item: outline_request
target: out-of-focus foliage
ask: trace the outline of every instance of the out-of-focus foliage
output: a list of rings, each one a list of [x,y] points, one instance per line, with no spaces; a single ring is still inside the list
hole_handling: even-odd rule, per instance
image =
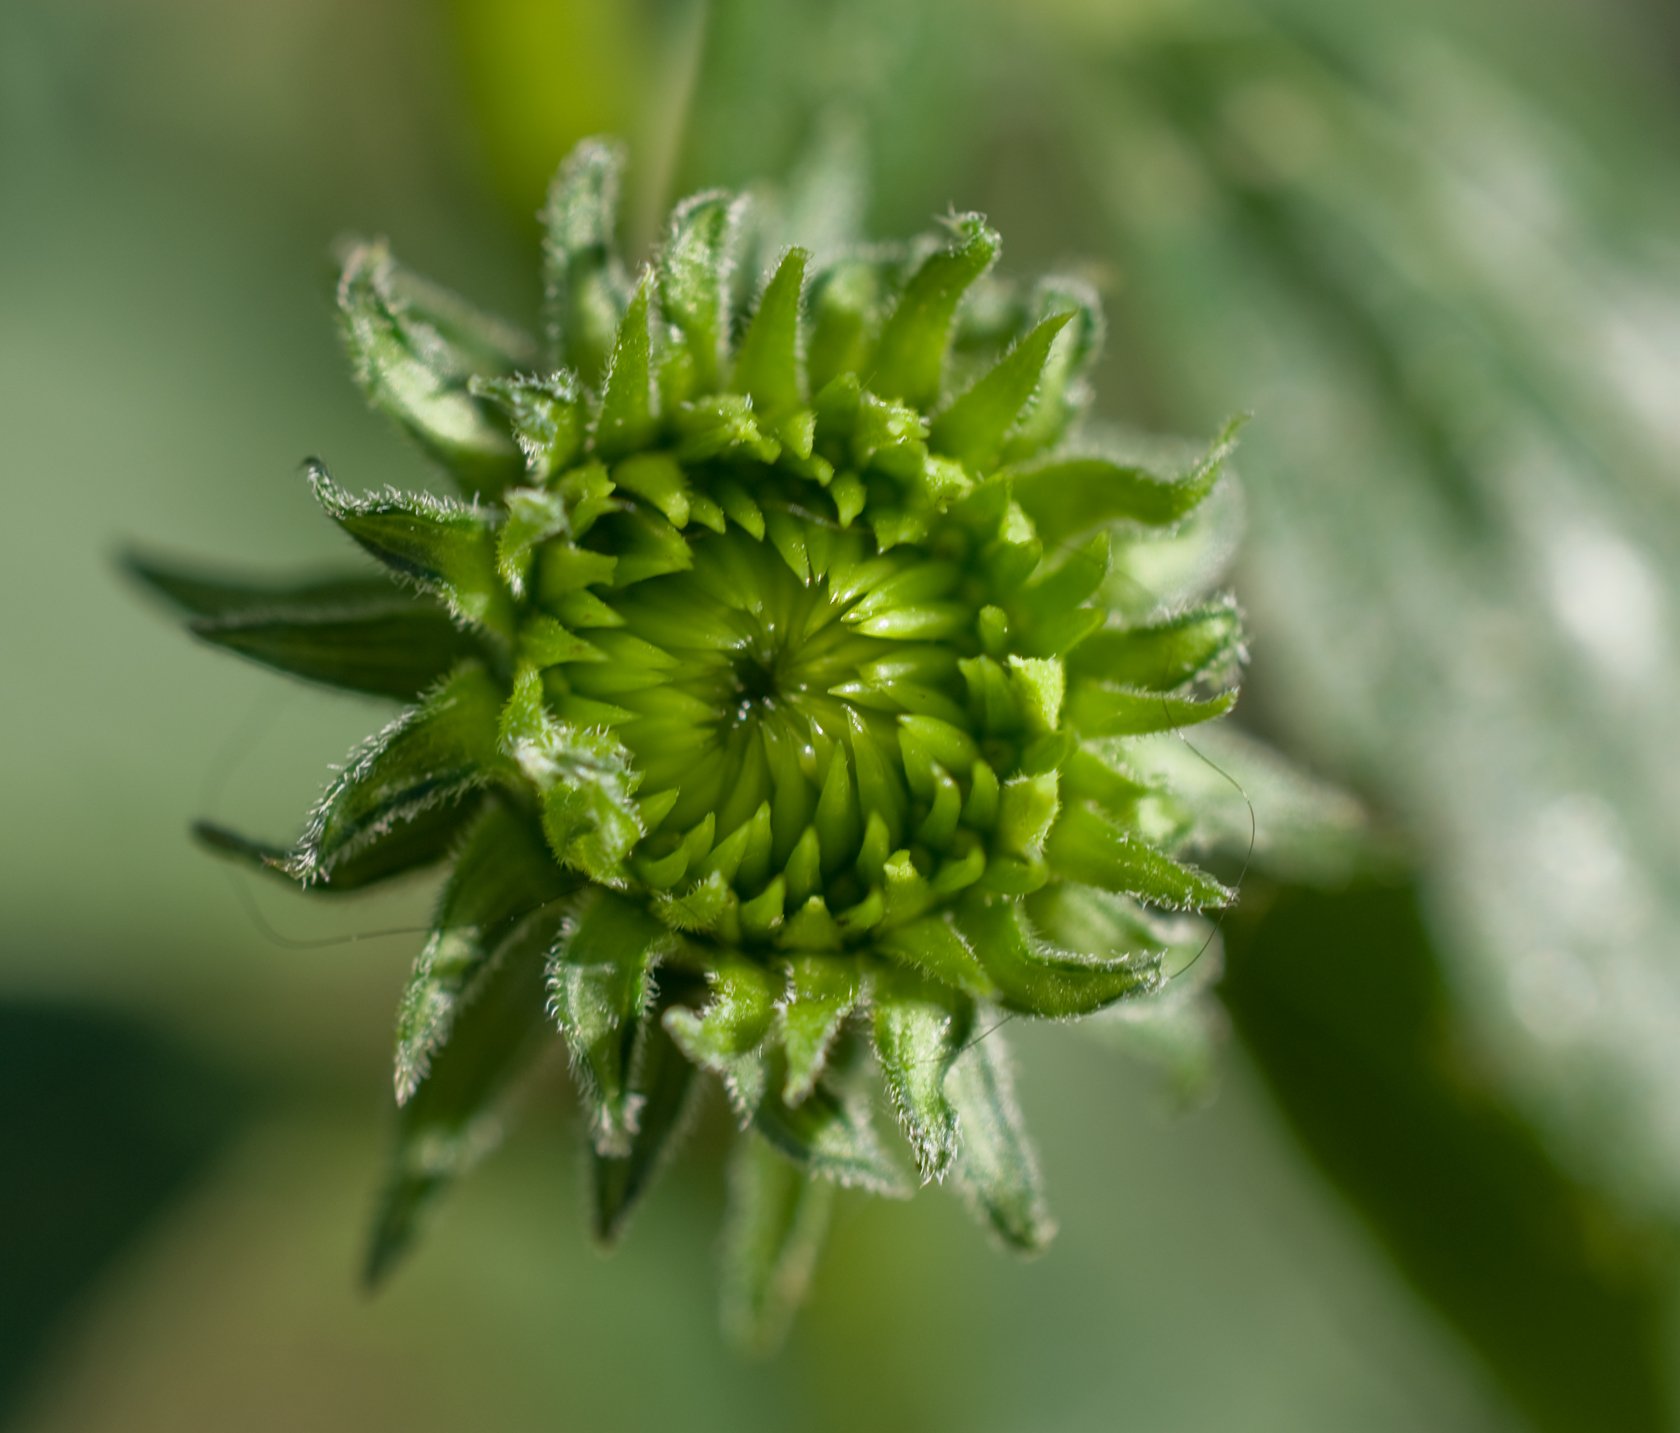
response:
[[[111,1258],[179,1198],[225,1140],[248,1097],[205,1063],[113,1015],[19,1001],[0,1004],[0,1125],[14,1160],[28,1159],[26,1178],[14,1168],[0,1186],[0,1257],[6,1286],[0,1301],[0,1420],[6,1419],[29,1387],[36,1362],[63,1328],[89,1284],[103,1275]],[[107,1174],[113,1166],[124,1171],[120,1186],[113,1190]],[[111,1065],[121,1065],[121,1081],[107,1078]]]
[[[1407,1276],[1450,1315],[1538,1430],[1666,1428],[1670,1403],[1664,1335],[1671,1236],[1630,1229],[1601,1191],[1563,1174],[1481,1064],[1443,987],[1440,962],[1409,891],[1356,889],[1341,895],[1293,892],[1250,918],[1222,990],[1239,1034],[1281,1101],[1308,1151],[1355,1201]],[[1357,953],[1346,945],[1350,930],[1363,933]]]

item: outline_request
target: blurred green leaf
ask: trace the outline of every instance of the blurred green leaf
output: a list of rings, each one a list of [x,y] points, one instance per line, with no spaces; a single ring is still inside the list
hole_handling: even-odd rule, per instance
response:
[[[247,1082],[197,1055],[108,1013],[11,1000],[0,1002],[0,1124],[16,1157],[0,1187],[0,1264],[5,1270],[5,1289],[0,1301],[0,1417],[7,1425],[51,1360],[41,1357],[64,1322],[78,1315],[85,1295],[152,1228],[171,1203],[188,1194],[254,1102]]]
[[[1535,1428],[1551,1433],[1658,1433],[1669,1428],[1675,1408],[1665,1331],[1668,1297],[1677,1266],[1673,1236],[1628,1220],[1605,1196],[1562,1170],[1498,1082],[1481,1066],[1443,978],[1442,961],[1411,891],[1364,887],[1339,895],[1286,895],[1233,935],[1234,952],[1222,990],[1226,1007],[1297,1136],[1416,1285],[1463,1332]]]

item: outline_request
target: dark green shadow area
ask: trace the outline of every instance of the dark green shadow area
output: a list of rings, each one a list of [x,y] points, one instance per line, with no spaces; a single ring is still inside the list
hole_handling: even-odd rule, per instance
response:
[[[251,1091],[225,1073],[134,1024],[108,1014],[47,1005],[0,1003],[0,1131],[4,1131],[6,1169],[0,1188],[0,1424],[8,1423],[26,1397],[43,1352],[98,1279],[172,1201],[189,1188],[253,1103]]]
[[[1305,1149],[1353,1205],[1408,1279],[1475,1348],[1512,1401],[1543,1433],[1642,1433],[1670,1428],[1673,1406],[1663,1342],[1676,1253],[1672,1234],[1632,1226],[1600,1196],[1567,1178],[1456,1038],[1438,963],[1411,889],[1366,888],[1339,894],[1286,893],[1232,935],[1232,964],[1222,993],[1237,1030]]]

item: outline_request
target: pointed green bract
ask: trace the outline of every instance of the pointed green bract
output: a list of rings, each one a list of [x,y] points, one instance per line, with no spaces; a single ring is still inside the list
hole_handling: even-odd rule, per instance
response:
[[[441,612],[404,601],[402,593],[393,593],[380,605],[370,603],[358,608],[253,613],[189,624],[194,634],[213,645],[230,650],[265,666],[336,689],[410,699],[475,652],[475,644]]]
[[[995,465],[1000,457],[1005,438],[1037,391],[1053,341],[1074,315],[1062,313],[1044,321],[1023,338],[997,365],[933,420],[930,436],[931,445],[937,450],[983,472]]]
[[[547,1023],[543,1008],[545,954],[559,926],[560,912],[550,905],[525,916],[504,937],[491,958],[461,992],[447,1038],[431,1053],[426,1073],[399,1112],[391,1171],[377,1211],[364,1274],[369,1285],[379,1283],[412,1242],[418,1221],[447,1183],[481,1159],[499,1139],[498,1100],[509,1083],[538,1052]]]
[[[501,696],[488,672],[475,664],[461,668],[416,706],[401,715],[356,752],[313,810],[299,843],[288,858],[287,870],[302,882],[330,881],[335,867],[432,808],[455,800],[494,781],[497,775],[496,728]]]
[[[1209,876],[1170,858],[1089,808],[1077,805],[1066,812],[1050,835],[1047,853],[1051,862],[1071,880],[1140,899],[1167,909],[1207,909],[1230,905],[1235,893]]]
[[[730,1176],[729,1209],[723,1244],[722,1313],[725,1330],[737,1346],[750,1353],[767,1354],[782,1341],[794,1312],[803,1299],[828,1227],[833,1196],[831,1186],[807,1177],[802,1170],[751,1136],[737,1140]]]
[[[617,331],[605,377],[594,437],[595,451],[608,458],[639,450],[649,441],[654,429],[654,401],[651,364],[651,337],[649,327],[650,279],[644,277],[630,300]]]
[[[399,1004],[394,1081],[398,1105],[406,1103],[425,1078],[434,1054],[448,1041],[464,996],[516,926],[563,897],[572,886],[549,858],[540,836],[526,816],[501,802],[491,802],[468,830],[440,898],[432,929]]]
[[[398,577],[440,598],[452,613],[467,622],[504,632],[512,623],[509,599],[498,577],[495,560],[495,522],[488,511],[419,494],[395,493],[355,498],[340,490],[322,464],[309,466],[310,485],[325,511],[343,530]]]
[[[963,294],[992,265],[999,248],[998,236],[978,215],[968,215],[954,223],[952,244],[926,259],[905,286],[883,328],[876,349],[871,386],[876,393],[927,408],[939,394],[952,323]]]
[[[1013,1012],[1052,1019],[1086,1016],[1128,997],[1150,994],[1160,986],[1161,975],[1158,955],[1151,951],[1100,958],[1056,950],[1038,938],[1018,901],[971,902],[958,919],[996,988],[996,1003]]]
[[[811,1092],[827,1064],[829,1053],[845,1022],[865,994],[863,973],[856,961],[827,953],[792,958],[788,967],[788,985],[781,1008],[782,1042],[786,1054],[787,1072],[782,1095],[789,1104],[798,1105]]]
[[[955,1166],[956,1184],[995,1236],[1007,1246],[1030,1254],[1042,1251],[1054,1236],[1055,1226],[1046,1203],[1037,1158],[1029,1142],[1013,1092],[1006,1047],[999,1032],[994,1031],[972,1042],[953,1066],[946,1080],[947,1094],[958,1114],[963,1134]]]
[[[478,806],[478,792],[469,792],[453,801],[429,807],[319,861],[317,881],[307,889],[331,895],[349,895],[436,865],[451,854],[452,843]],[[256,841],[210,821],[194,822],[192,834],[206,849],[297,887],[292,868],[294,848]]]
[[[904,1197],[912,1189],[902,1170],[882,1146],[865,1101],[856,1093],[856,1081],[841,1072],[818,1080],[797,1105],[788,1103],[779,1092],[787,1084],[773,1057],[769,1088],[754,1115],[755,1130],[813,1177],[847,1188],[857,1188],[889,1197]]]
[[[433,605],[376,577],[318,580],[265,585],[228,581],[133,555],[125,560],[131,574],[194,618],[187,626],[196,636],[270,668],[338,689],[411,699],[476,650],[473,641]]]
[[[125,553],[122,562],[127,574],[185,615],[215,622],[278,609],[303,611],[354,608],[388,599],[393,591],[390,582],[377,575],[351,574],[289,582],[261,582],[204,571],[195,566],[135,553]]]
[[[614,143],[592,140],[578,146],[556,177],[543,212],[544,327],[549,357],[593,386],[603,373],[624,306],[627,286],[615,244],[619,182],[624,160],[621,149]]]
[[[1076,684],[1069,702],[1069,721],[1086,738],[1133,736],[1177,730],[1219,718],[1231,710],[1238,696],[1234,689],[1204,700],[1166,695],[1158,691],[1137,691],[1106,683]]]
[[[700,1012],[672,1008],[664,1017],[667,1029],[691,1062],[723,1078],[734,1110],[743,1123],[751,1117],[764,1093],[766,1078],[762,1046],[772,1027],[776,994],[766,969],[744,958],[721,954],[708,972],[711,986],[708,1002]]]
[[[660,307],[666,321],[677,331],[687,363],[688,383],[695,391],[708,392],[717,388],[725,359],[730,323],[729,305],[736,231],[739,223],[739,202],[722,192],[697,195],[681,203],[672,215],[669,235],[660,252],[657,274]]]
[[[696,1070],[674,1043],[660,1018],[668,1003],[663,992],[658,992],[642,1028],[642,1046],[631,1076],[630,1096],[638,1113],[625,1153],[604,1155],[592,1145],[589,1154],[594,1236],[601,1244],[611,1246],[622,1234],[627,1221],[682,1139],[693,1102]]]
[[[583,449],[587,434],[588,408],[581,387],[573,375],[564,370],[545,376],[475,377],[468,386],[473,395],[494,404],[504,414],[514,440],[523,455],[527,473],[542,482],[563,470]]]
[[[757,308],[737,347],[733,382],[764,413],[780,413],[801,402],[800,307],[808,253],[796,247],[786,254],[765,288]]]
[[[1108,525],[1124,522],[1166,527],[1183,519],[1209,496],[1233,447],[1240,420],[1232,420],[1200,462],[1177,474],[1162,475],[1135,464],[1119,463],[1102,457],[1052,457],[1025,463],[1004,472],[1014,496],[1048,545],[1063,544]]]
[[[494,494],[518,475],[521,457],[509,434],[468,390],[466,378],[482,357],[469,351],[453,350],[449,338],[402,303],[392,282],[390,256],[381,246],[356,246],[347,257],[337,293],[341,332],[356,380],[372,404],[396,420],[436,460],[455,476],[465,492]]]
[[[1081,281],[1057,276],[1038,284],[1036,312],[1051,318],[1069,312],[1073,318],[1054,337],[1040,375],[1038,388],[1028,409],[1005,442],[1002,456],[1009,462],[1053,448],[1076,423],[1090,397],[1084,379],[1101,351],[1105,329],[1100,304],[1093,287]]]
[[[1174,734],[1227,712],[1245,653],[1235,602],[1207,596],[1208,551],[1235,505],[1218,481],[1232,431],[1182,471],[1114,461],[1076,445],[1102,320],[1084,284],[993,275],[999,238],[977,215],[909,244],[835,252],[827,224],[806,240],[714,193],[683,203],[632,285],[615,245],[619,152],[591,141],[563,166],[543,214],[544,351],[364,246],[351,251],[341,298],[351,357],[368,393],[448,469],[465,501],[391,489],[352,497],[314,464],[310,477],[326,513],[385,570],[380,576],[263,586],[135,559],[130,569],[207,639],[295,676],[408,702],[401,715],[351,755],[289,850],[202,826],[201,840],[253,869],[343,891],[446,863],[433,929],[404,993],[398,1031],[399,1151],[369,1267],[388,1267],[427,1201],[494,1138],[496,1094],[549,1037],[565,1041],[586,1116],[591,1225],[611,1244],[678,1143],[698,1089],[719,1080],[743,1132],[725,1309],[746,1342],[774,1337],[804,1281],[833,1185],[902,1195],[911,1181],[878,1132],[870,1095],[890,1103],[924,1181],[952,1178],[985,1225],[1014,1248],[1041,1248],[1052,1228],[996,1032],[1003,1020],[1166,1010],[1162,968],[1196,963],[1215,932],[1203,920],[1159,914],[1224,906],[1234,893],[1180,859],[1184,850],[1238,844],[1248,828]],[[1201,975],[1171,992],[1175,1008],[1199,997]]]
[[[955,996],[944,987],[896,971],[877,982],[872,1020],[875,1048],[890,1099],[914,1151],[924,1182],[944,1179],[958,1148],[958,1114],[945,1088],[947,1072],[973,1030],[973,1007],[965,998]]]
[[[643,1018],[652,998],[654,965],[669,933],[640,906],[598,887],[578,899],[551,954],[549,976],[550,1006],[565,1041],[588,1114],[595,1152],[605,1157],[628,1158],[638,1127],[642,1100],[635,1089],[646,1037]]]
[[[1240,613],[1230,601],[1196,607],[1145,627],[1107,629],[1094,634],[1079,645],[1070,656],[1070,666],[1079,676],[1153,692],[1172,692],[1190,682],[1220,675],[1236,665],[1241,656],[1242,628]]]

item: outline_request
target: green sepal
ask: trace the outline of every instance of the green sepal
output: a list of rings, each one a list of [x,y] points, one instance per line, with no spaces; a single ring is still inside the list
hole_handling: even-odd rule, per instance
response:
[[[565,1040],[589,1122],[591,1140],[597,1155],[628,1158],[639,1123],[641,1104],[634,1091],[646,1041],[646,1016],[651,1000],[654,967],[671,936],[637,903],[595,886],[574,903],[549,958],[549,1007]]]
[[[872,1000],[874,1045],[888,1095],[914,1153],[924,1182],[943,1180],[955,1156],[958,1138],[958,1115],[945,1090],[946,1074],[974,1028],[974,1006],[971,998],[898,967],[887,965],[876,976]]]
[[[595,452],[608,459],[641,451],[652,438],[655,425],[654,392],[652,383],[649,315],[651,278],[644,276],[627,305],[616,334],[604,380],[594,435]]]
[[[1018,899],[967,901],[958,914],[956,923],[994,984],[996,1003],[1013,1012],[1052,1020],[1085,1016],[1123,999],[1159,989],[1161,977],[1159,951],[1151,950],[1099,958],[1049,947],[1032,928]]]
[[[1136,898],[1167,909],[1194,910],[1224,907],[1233,901],[1236,893],[1211,877],[1179,862],[1114,824],[1088,805],[1081,803],[1065,807],[1047,842],[1046,853],[1053,868],[1065,879]]]
[[[503,583],[517,599],[525,596],[535,553],[540,547],[568,533],[570,525],[568,509],[562,494],[551,490],[521,487],[512,489],[503,497],[506,516],[498,535],[496,550],[497,571]]]
[[[964,293],[992,264],[1000,247],[997,234],[977,215],[966,215],[953,222],[953,242],[928,257],[910,277],[883,326],[876,347],[870,383],[871,390],[885,398],[902,400],[926,411],[938,399],[955,311]]]
[[[127,570],[153,590],[193,615],[187,626],[197,637],[268,667],[334,688],[411,699],[475,651],[475,644],[431,602],[406,594],[382,578],[360,577],[268,585],[229,581],[133,555],[124,558]]]
[[[336,291],[341,333],[355,379],[371,404],[398,422],[426,452],[447,469],[464,493],[493,495],[518,478],[523,462],[517,446],[480,400],[469,391],[468,376],[475,367],[475,354],[453,351],[449,338],[402,302],[391,279],[392,258],[381,244],[355,245],[348,254]]]
[[[643,452],[623,460],[614,466],[611,475],[616,487],[643,500],[675,527],[686,527],[690,517],[689,481],[684,469],[670,454],[661,452]]]
[[[435,807],[452,802],[494,780],[498,774],[497,723],[502,698],[494,682],[480,666],[465,665],[357,750],[310,814],[305,831],[287,861],[288,872],[305,884],[330,880],[338,866],[388,836],[393,829]]]
[[[430,808],[377,834],[352,850],[322,864],[319,882],[306,888],[310,894],[347,895],[426,868],[444,859],[450,852],[453,839],[477,807],[476,797],[470,793],[454,801]],[[256,841],[209,821],[196,821],[191,828],[194,838],[208,850],[282,881],[296,891],[298,883],[290,868],[293,849]]]
[[[1166,478],[1142,466],[1098,457],[1048,457],[1005,469],[998,480],[1007,482],[1048,548],[1070,543],[1091,532],[1116,523],[1129,522],[1155,527],[1171,526],[1190,514],[1213,490],[1244,419],[1229,422],[1203,458],[1187,470]]]
[[[1239,693],[1234,688],[1205,699],[1168,695],[1160,691],[1133,690],[1107,683],[1077,682],[1072,686],[1067,704],[1067,718],[1070,726],[1085,738],[1132,736],[1174,731],[1224,716],[1235,706]]]
[[[808,294],[810,322],[807,356],[808,384],[816,395],[832,382],[850,379],[855,385],[857,373],[867,368],[870,326],[884,281],[879,264],[867,258],[847,258],[821,269],[812,277]]]
[[[710,393],[719,387],[729,334],[730,316],[730,288],[741,206],[739,201],[725,192],[711,192],[692,196],[678,205],[671,217],[670,230],[656,262],[658,292],[662,317],[676,330],[687,356],[693,392]]]
[[[786,1058],[786,1075],[781,1094],[787,1105],[799,1105],[810,1093],[825,1069],[833,1045],[848,1017],[864,998],[865,987],[862,968],[856,957],[825,953],[790,957],[787,962],[787,988],[780,1006],[781,1042]]]
[[[534,912],[563,897],[572,886],[552,861],[539,832],[527,816],[502,802],[490,802],[467,832],[440,896],[428,940],[419,955],[398,1006],[394,1079],[397,1103],[404,1105],[423,1081],[435,1052],[447,1043],[466,991],[515,926]]]
[[[912,966],[941,985],[984,999],[991,999],[998,994],[997,986],[968,941],[955,927],[950,912],[940,912],[895,927],[879,934],[875,947],[878,952],[902,964]]]
[[[751,1118],[765,1092],[766,1076],[762,1045],[773,1028],[777,992],[767,969],[739,955],[722,953],[712,956],[707,972],[710,987],[707,1002],[700,1011],[672,1007],[663,1017],[668,1030],[686,1056],[698,1066],[721,1077],[734,1110],[743,1125]]]
[[[1111,542],[1107,532],[1099,532],[1076,545],[1071,544],[1053,563],[1046,562],[1031,582],[1009,600],[1006,606],[1011,618],[1034,629],[1045,626],[1055,628],[1057,622],[1098,592],[1109,572],[1111,564]]]
[[[438,609],[404,601],[400,595],[387,593],[383,612],[371,604],[360,612],[250,615],[216,621],[194,621],[188,628],[197,637],[268,667],[336,689],[411,699],[477,650],[476,644]]]
[[[254,582],[245,578],[217,574],[134,552],[125,552],[120,559],[124,571],[152,593],[168,602],[182,614],[212,621],[259,613],[279,606],[328,609],[370,603],[392,592],[388,579],[357,572],[286,583]]]
[[[550,905],[521,919],[462,992],[447,1039],[431,1055],[428,1073],[398,1113],[396,1143],[391,1171],[378,1208],[364,1270],[364,1281],[371,1286],[381,1281],[412,1242],[418,1219],[449,1181],[473,1165],[498,1142],[502,1130],[496,1107],[499,1095],[540,1049],[549,1027],[543,1009],[545,956],[559,926],[561,911]]]
[[[1059,811],[1059,775],[1053,770],[1033,775],[1014,776],[1002,784],[999,796],[999,811],[994,834],[994,848],[997,853],[1036,860],[1043,854],[1044,844]]]
[[[540,672],[528,668],[516,675],[513,693],[500,716],[500,747],[538,791],[544,832],[557,859],[600,882],[622,882],[621,865],[643,833],[635,796],[639,778],[629,752],[609,733],[557,721],[544,705]]]
[[[1000,1032],[996,1029],[969,1044],[947,1075],[946,1092],[960,1119],[961,1138],[954,1169],[956,1185],[981,1222],[1004,1244],[1025,1254],[1043,1251],[1055,1234],[1055,1225],[1047,1206],[1039,1166],[1014,1097],[1007,1048]]]
[[[797,1105],[786,1102],[779,1091],[786,1081],[780,1054],[770,1057],[769,1086],[753,1117],[756,1131],[816,1179],[893,1198],[906,1197],[912,1189],[903,1171],[882,1146],[869,1112],[868,1100],[861,1098],[850,1080],[843,1082],[824,1076]]]
[[[998,464],[1005,438],[1035,394],[1054,339],[1075,315],[1066,312],[1045,320],[1028,333],[992,368],[932,421],[929,444],[937,452],[959,460],[977,474],[988,472]]]
[[[311,462],[307,470],[312,489],[324,510],[346,533],[400,578],[440,598],[456,617],[504,634],[512,627],[511,609],[496,568],[496,512],[419,493],[387,492],[355,499],[342,491],[322,464]]]
[[[541,484],[563,470],[581,453],[587,433],[588,409],[584,394],[576,378],[565,370],[542,376],[474,376],[468,383],[471,394],[495,405],[505,416],[524,459],[527,473]]]
[[[686,465],[705,463],[714,459],[751,459],[763,464],[774,464],[782,453],[781,443],[766,433],[760,425],[751,398],[744,394],[725,393],[700,397],[682,405],[671,416],[671,428],[676,439],[675,458]]]
[[[545,338],[551,362],[576,372],[585,384],[595,387],[606,367],[625,302],[627,286],[615,245],[619,183],[624,161],[620,146],[601,140],[587,140],[573,149],[553,181],[542,215]]]
[[[1228,599],[1182,611],[1144,626],[1106,628],[1091,635],[1069,655],[1069,668],[1078,678],[1095,679],[1148,692],[1171,692],[1197,679],[1221,677],[1241,659],[1243,635],[1241,614],[1233,601]]]
[[[1085,377],[1101,350],[1104,334],[1104,321],[1097,293],[1084,281],[1056,275],[1039,283],[1037,312],[1047,316],[1071,313],[1073,321],[1055,336],[1042,369],[1039,385],[1028,409],[1004,442],[1002,457],[1014,463],[1054,447],[1076,421],[1090,399]]]
[[[516,325],[483,310],[469,300],[413,270],[387,254],[383,280],[403,313],[440,335],[445,343],[429,352],[430,360],[451,378],[464,379],[476,374],[507,374],[536,364],[539,350],[531,336]],[[357,248],[382,248],[353,239],[336,247],[342,271]]]
[[[602,1246],[610,1246],[620,1238],[630,1215],[668,1161],[685,1132],[694,1103],[695,1067],[685,1058],[662,1023],[661,1014],[671,998],[663,988],[656,993],[654,1009],[645,1023],[640,1055],[632,1070],[631,1097],[639,1112],[626,1154],[602,1156],[592,1145],[588,1151],[593,1234]]]
[[[804,249],[790,249],[765,287],[757,308],[737,346],[732,386],[750,397],[758,411],[767,415],[784,413],[804,401],[799,348],[801,295],[808,255]]]
[[[828,1229],[834,1193],[832,1185],[809,1178],[803,1170],[759,1139],[745,1135],[736,1140],[730,1167],[728,1208],[722,1247],[721,1316],[725,1333],[741,1352],[763,1356],[779,1347],[805,1294]]]

